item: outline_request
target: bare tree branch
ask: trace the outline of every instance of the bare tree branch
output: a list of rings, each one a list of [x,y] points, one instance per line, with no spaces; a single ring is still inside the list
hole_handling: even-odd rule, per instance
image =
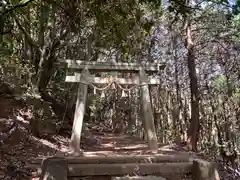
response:
[[[9,8],[4,11],[0,14],[0,16],[2,16],[11,12],[18,8],[21,8],[27,6],[29,3],[35,1],[33,0],[29,0],[27,1],[26,1],[22,3],[20,1],[20,3]]]
[[[23,28],[18,19],[14,14],[13,17],[18,27],[23,33],[26,37],[27,40],[29,44],[35,47],[39,47],[38,46],[36,43],[35,41],[34,43],[34,41],[24,28]]]

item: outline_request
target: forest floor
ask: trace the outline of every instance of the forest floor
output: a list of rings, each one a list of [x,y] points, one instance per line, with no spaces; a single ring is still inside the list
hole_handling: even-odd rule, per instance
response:
[[[21,116],[18,112],[25,106],[13,99],[0,96],[0,179],[5,179],[6,175],[12,179],[27,179],[30,170],[25,167],[31,159],[38,157],[51,156],[51,155],[62,154],[66,156],[70,152],[69,143],[70,138],[69,135],[61,135],[57,134],[40,138],[33,136],[29,128],[29,122],[25,116]],[[83,138],[83,143],[82,147],[84,156],[100,156],[125,155],[123,154],[131,155],[148,154],[147,142],[142,140],[125,135],[114,134],[104,129],[100,131],[90,125],[87,136]],[[183,148],[167,145],[161,145],[159,149],[159,154],[188,154],[188,152]],[[20,175],[21,173],[21,178],[16,178]]]

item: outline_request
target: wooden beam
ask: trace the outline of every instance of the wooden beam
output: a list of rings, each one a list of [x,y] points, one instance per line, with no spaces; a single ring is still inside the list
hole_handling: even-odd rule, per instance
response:
[[[166,154],[160,155],[151,154],[153,155],[126,155],[110,156],[106,156],[86,157],[82,156],[74,157],[65,157],[67,160],[69,164],[105,164],[127,163],[157,163],[176,162],[191,162],[193,161],[193,157],[189,155],[176,154],[170,155]],[[27,167],[31,167],[30,166],[34,167],[34,163],[37,167],[43,160],[43,158],[35,158],[30,161],[30,165]]]
[[[113,81],[119,83],[117,84],[132,85],[139,85],[140,83],[139,77],[138,76],[134,78],[119,78],[113,77],[109,78],[97,77],[89,77],[88,80],[89,83],[98,84],[108,84]],[[65,82],[80,82],[81,76],[81,74],[76,72],[74,76],[66,76]],[[158,78],[148,78],[147,83],[151,85],[159,85],[160,83],[160,79]]]
[[[167,180],[165,178],[157,176],[133,176],[129,177],[131,176],[121,177],[122,176],[118,177],[112,177],[112,179],[110,180]]]
[[[73,165],[69,167],[69,175],[72,176],[76,176],[107,175],[118,176],[133,175],[137,175],[135,174],[142,175],[147,175],[158,174],[165,175],[174,173],[178,174],[179,173],[186,173],[191,171],[192,164],[190,163],[166,163],[158,164],[160,163],[145,164],[141,164],[129,163],[127,164],[95,164],[87,165],[89,164],[79,165]]]
[[[64,158],[58,157],[54,157],[52,158],[48,158],[43,161],[41,168],[41,174],[39,180],[51,179],[52,180],[67,180],[68,171],[68,167],[67,160]]]
[[[128,175],[132,176],[137,174],[137,175],[141,176],[146,175],[158,175],[167,177],[169,175],[179,175],[179,174],[183,175],[191,172],[192,168],[192,162],[185,162],[183,163],[158,163],[138,164],[134,163],[114,164],[68,164],[68,177],[94,176],[102,176],[106,175],[111,176],[124,176]],[[37,176],[41,172],[41,168],[37,168]]]
[[[59,62],[62,63],[67,64],[67,67],[71,69],[78,69],[83,70],[81,69],[87,68],[90,70],[94,70],[98,72],[116,71],[120,72],[124,71],[125,72],[138,72],[142,67],[145,71],[150,72],[157,72],[165,68],[166,65],[165,64],[149,63],[142,64],[136,63],[123,63],[105,62],[93,62],[91,61],[89,62],[77,60],[64,59],[60,59]]]
[[[220,177],[217,169],[215,164],[202,159],[194,159],[193,164],[192,172],[192,176],[194,180],[220,180]]]

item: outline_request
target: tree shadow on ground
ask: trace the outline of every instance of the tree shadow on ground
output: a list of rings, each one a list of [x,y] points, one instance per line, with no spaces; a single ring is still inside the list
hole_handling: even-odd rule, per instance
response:
[[[24,172],[25,176],[30,175],[30,173],[28,169],[26,169],[26,166],[30,159],[36,158],[37,157],[41,157],[53,155],[59,152],[62,152],[62,149],[58,146],[44,139],[39,139],[33,136],[20,125],[17,125],[16,130],[6,139],[1,143],[0,154],[1,158],[0,163],[0,168],[2,172],[6,175],[10,176],[13,178],[17,178],[13,176],[16,176],[20,174],[16,174],[16,172],[20,172],[18,173]]]
[[[127,155],[133,155],[150,154],[153,152],[149,151],[148,145],[148,142],[139,138],[126,135],[119,134],[113,133],[106,133],[102,135],[100,135],[97,133],[92,132],[93,134],[93,138],[95,138],[100,139],[100,143],[89,147],[90,146],[85,146],[84,150],[85,150],[86,154],[95,153],[99,155],[112,155],[118,153],[116,154]],[[188,153],[184,148],[178,147],[172,145],[164,144],[159,144],[158,154],[177,154],[188,155]]]
[[[31,159],[38,157],[50,156],[53,155],[67,152],[68,150],[69,138],[61,136],[57,134],[40,138],[33,135],[29,127],[29,119],[25,117],[19,116],[18,112],[26,107],[26,104],[11,98],[6,98],[0,95],[0,179],[7,179],[7,177],[11,179],[21,179],[19,180],[29,179],[30,170],[25,167]]]
[[[0,132],[5,132],[0,135],[1,144],[0,151],[0,175],[7,176],[5,175],[12,177],[9,179],[21,179],[19,180],[29,179],[31,170],[26,168],[31,159],[55,155],[66,155],[70,151],[69,146],[69,134],[62,136],[56,133],[49,135],[43,136],[40,138],[33,135],[29,127],[30,125],[28,117],[24,115],[20,116],[18,112],[22,109],[26,108],[27,105],[20,101],[4,98],[0,96],[0,118],[5,119],[0,122]],[[99,139],[99,143],[93,144],[87,144],[83,142],[84,156],[88,157],[93,156],[132,155],[149,154],[148,150],[147,141],[125,135],[110,133],[111,132],[103,133],[97,133],[92,130],[92,137]],[[165,154],[170,152],[160,149],[160,153]],[[14,122],[14,128],[8,128],[12,126],[10,122]],[[8,130],[3,131],[4,128]]]

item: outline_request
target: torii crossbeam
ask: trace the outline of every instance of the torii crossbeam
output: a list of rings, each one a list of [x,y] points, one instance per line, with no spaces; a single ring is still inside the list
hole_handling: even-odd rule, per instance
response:
[[[163,69],[164,69],[166,65],[165,64],[153,63],[146,63],[142,64],[136,63],[132,63],[112,62],[103,62],[83,61],[77,60],[63,59],[59,59],[59,62],[62,63],[67,64],[67,67],[71,69],[75,69],[82,70],[85,68],[86,68],[95,72],[106,72],[110,71],[125,72],[139,72],[140,69],[144,69],[145,72],[158,72]]]

